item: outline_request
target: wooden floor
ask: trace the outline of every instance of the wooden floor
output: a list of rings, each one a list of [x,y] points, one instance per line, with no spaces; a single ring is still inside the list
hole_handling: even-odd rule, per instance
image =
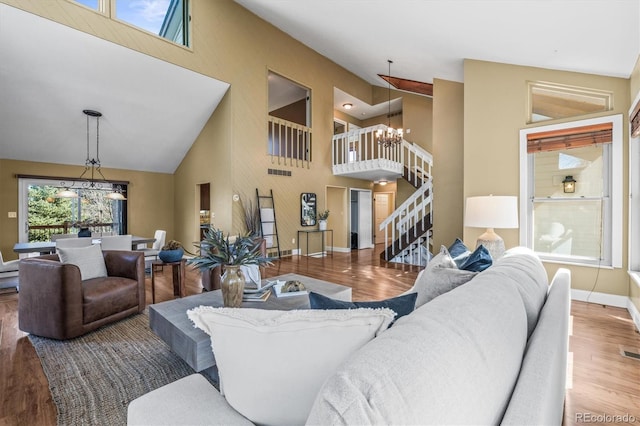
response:
[[[620,348],[640,352],[640,338],[626,309],[572,302],[572,335],[570,339],[570,352],[569,385],[565,408],[565,425],[585,423],[588,417],[597,424],[613,423],[606,416],[635,416],[636,422],[640,423],[640,360],[622,357]],[[18,330],[17,311],[18,294],[0,294],[0,425],[52,425],[56,423],[56,412],[49,391],[47,382],[35,352],[25,334]],[[333,257],[321,258],[299,257],[285,258],[266,270],[267,277],[293,272],[353,287],[353,300],[378,300],[397,295],[410,288],[421,268],[411,266],[382,263],[372,250],[361,250],[350,253],[335,253]],[[171,271],[167,267],[165,272],[160,272],[156,281],[156,301],[163,301],[173,298],[169,277]],[[198,272],[192,271],[187,273],[187,294],[196,294],[202,291]],[[147,279],[147,303],[151,301],[150,279]]]

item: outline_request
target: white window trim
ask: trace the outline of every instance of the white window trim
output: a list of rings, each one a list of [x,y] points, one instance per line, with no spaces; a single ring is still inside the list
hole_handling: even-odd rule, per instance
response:
[[[611,181],[611,191],[610,195],[611,209],[610,223],[604,225],[611,230],[609,235],[602,235],[607,252],[603,258],[611,260],[600,266],[609,266],[615,268],[622,268],[622,241],[623,201],[622,197],[623,163],[623,118],[622,114],[613,115],[530,128],[520,129],[520,245],[532,248],[534,243],[530,239],[531,216],[529,205],[529,156],[527,152],[527,134],[605,123],[613,123],[610,171]],[[565,263],[582,264],[577,258]]]
[[[640,286],[640,192],[640,137],[631,137],[630,134],[629,139],[629,215],[628,258],[628,269],[633,281]],[[629,109],[629,117],[633,113],[633,109],[640,101],[640,93],[639,91]]]

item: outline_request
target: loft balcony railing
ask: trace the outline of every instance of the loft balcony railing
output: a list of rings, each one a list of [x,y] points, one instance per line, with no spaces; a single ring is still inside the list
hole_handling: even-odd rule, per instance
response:
[[[310,167],[312,148],[312,129],[308,127],[286,120],[276,117],[268,116],[268,152],[271,157],[272,163],[282,164],[299,167]]]
[[[332,166],[334,175],[342,175],[360,171],[362,172],[378,170],[397,175],[398,177],[402,175],[404,153],[403,146],[404,142],[386,147],[378,143],[376,135],[378,130],[387,131],[388,126],[380,124],[332,136]]]

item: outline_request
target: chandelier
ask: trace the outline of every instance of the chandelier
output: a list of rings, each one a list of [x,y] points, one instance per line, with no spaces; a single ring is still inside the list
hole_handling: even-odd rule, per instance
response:
[[[387,131],[385,132],[381,129],[377,129],[377,142],[384,147],[389,147],[393,146],[402,142],[403,136],[403,131],[401,128],[396,130],[391,127],[390,119],[391,117],[391,93],[390,86],[391,72],[390,72],[392,61],[388,59],[388,74],[387,78],[388,88],[388,122]]]
[[[86,115],[87,125],[87,138],[85,167],[79,178],[73,181],[71,185],[67,185],[63,182],[60,184],[65,188],[56,194],[57,197],[68,198],[79,198],[78,192],[71,190],[77,182],[81,182],[82,189],[92,189],[101,190],[106,185],[110,184],[106,179],[101,170],[101,165],[99,155],[99,120],[103,113],[93,110],[86,109],[82,111]],[[90,152],[90,138],[89,125],[90,117],[96,118],[96,157],[91,159]],[[112,185],[112,192],[107,193],[104,197],[114,200],[127,200],[124,196],[120,185]]]

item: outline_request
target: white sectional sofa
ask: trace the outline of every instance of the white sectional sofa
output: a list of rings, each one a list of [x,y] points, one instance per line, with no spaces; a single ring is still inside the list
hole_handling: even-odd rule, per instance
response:
[[[417,308],[414,312],[397,320],[394,325],[353,353],[324,383],[316,397],[307,419],[307,424],[319,425],[410,424],[504,424],[511,425],[534,424],[561,424],[564,404],[570,300],[570,271],[560,268],[550,285],[541,262],[530,250],[519,248],[510,251],[492,266],[462,285]],[[197,373],[142,396],[129,405],[128,424],[252,424],[247,419],[234,410],[210,383]],[[286,404],[272,409],[286,410]]]

